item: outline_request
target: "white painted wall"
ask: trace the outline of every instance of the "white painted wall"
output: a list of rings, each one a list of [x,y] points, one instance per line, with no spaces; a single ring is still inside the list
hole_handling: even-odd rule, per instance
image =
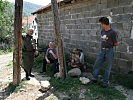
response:
[[[35,39],[37,43],[38,35],[37,23],[35,19],[30,26],[30,28],[33,28],[34,29],[33,38],[34,39]]]

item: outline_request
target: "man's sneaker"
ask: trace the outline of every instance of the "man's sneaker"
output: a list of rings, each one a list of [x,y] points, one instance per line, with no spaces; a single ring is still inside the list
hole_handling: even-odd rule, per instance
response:
[[[32,74],[28,75],[31,77],[36,77]]]

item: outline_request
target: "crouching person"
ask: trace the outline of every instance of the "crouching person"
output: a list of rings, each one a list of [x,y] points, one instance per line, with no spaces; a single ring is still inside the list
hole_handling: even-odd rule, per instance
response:
[[[71,54],[71,70],[68,71],[68,75],[74,77],[76,77],[81,75],[81,71],[82,73],[84,70],[84,56],[82,50],[75,48]]]
[[[26,36],[22,36],[22,67],[24,70],[26,74],[26,79],[29,80],[30,80],[29,76],[32,77],[33,77],[35,76],[31,74],[32,69],[34,60],[35,47],[34,46],[34,41],[32,37],[33,33],[33,29],[29,29],[27,35]]]
[[[84,72],[84,55],[82,51],[83,50],[81,50],[77,48],[75,48],[72,53],[71,56],[71,67],[74,68],[80,68],[82,72],[83,70]]]
[[[46,72],[46,64],[52,64],[52,76],[54,76],[54,74],[58,72],[58,58],[57,51],[53,42],[50,42],[49,45],[49,47],[46,52],[45,56],[43,60],[43,64],[41,73]]]

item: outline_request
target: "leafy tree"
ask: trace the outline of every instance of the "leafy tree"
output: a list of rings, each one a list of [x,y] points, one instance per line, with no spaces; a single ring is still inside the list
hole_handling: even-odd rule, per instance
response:
[[[14,20],[13,22],[14,18],[14,9],[13,11],[14,7],[13,4],[6,1],[4,1],[0,0],[0,41],[2,42],[6,41],[4,40],[7,39],[7,38],[11,40],[12,40],[13,36],[13,26]]]

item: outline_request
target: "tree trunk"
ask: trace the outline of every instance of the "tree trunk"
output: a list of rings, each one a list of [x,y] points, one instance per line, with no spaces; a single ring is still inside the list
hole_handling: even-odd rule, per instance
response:
[[[55,32],[56,39],[58,46],[58,54],[59,68],[60,73],[62,78],[65,78],[66,76],[64,65],[63,55],[63,51],[62,42],[60,31],[60,22],[58,12],[58,7],[57,0],[51,0],[52,7],[54,19],[54,34]]]
[[[23,0],[15,0],[15,11],[14,26],[14,45],[13,60],[13,83],[14,85],[18,85],[20,83],[21,79],[21,70],[20,66],[21,62],[21,55],[22,51],[21,53],[22,43],[22,13],[23,9],[22,11],[23,7]]]

